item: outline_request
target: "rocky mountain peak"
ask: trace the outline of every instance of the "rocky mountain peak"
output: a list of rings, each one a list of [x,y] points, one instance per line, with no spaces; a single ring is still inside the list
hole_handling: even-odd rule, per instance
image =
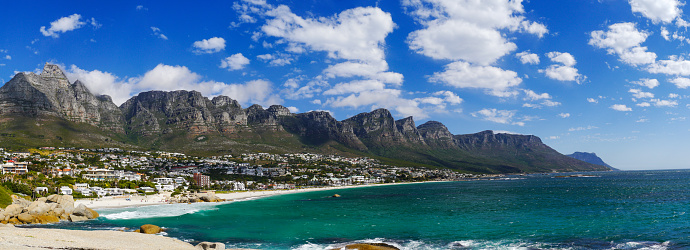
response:
[[[276,116],[287,116],[292,115],[292,114],[289,109],[281,105],[272,105],[266,110]]]
[[[46,63],[44,66],[42,73],[40,75],[41,77],[48,78],[67,79],[66,75],[64,73],[59,67],[58,65]]]

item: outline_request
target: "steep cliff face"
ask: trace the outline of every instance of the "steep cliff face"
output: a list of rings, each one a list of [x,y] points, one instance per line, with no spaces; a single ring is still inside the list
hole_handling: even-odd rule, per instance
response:
[[[71,85],[63,72],[57,65],[45,64],[43,71],[39,76],[34,73],[19,73],[10,81],[0,88],[0,111],[2,115],[17,115],[35,117],[44,115],[62,118],[75,122],[86,123],[117,132],[123,132],[122,128],[123,122],[120,111],[112,102],[109,97],[95,97],[79,80]]]
[[[543,149],[547,147],[538,137],[531,135],[521,135],[500,133],[498,134],[493,133],[493,131],[487,130],[475,134],[459,135],[454,136],[456,145],[461,148],[467,150],[485,150],[505,148],[534,149]]]
[[[312,112],[297,114],[291,117],[284,117],[281,122],[287,131],[293,133],[297,134],[301,137],[303,142],[312,145],[322,145],[330,141],[336,141],[350,148],[363,151],[367,150],[367,148],[354,133],[351,124],[338,121],[325,111],[310,111]]]
[[[398,129],[394,120],[390,112],[385,109],[378,109],[368,113],[361,113],[345,120],[343,122],[352,127],[354,133],[367,147],[372,148],[383,147],[402,144],[407,142],[402,134]]]
[[[417,144],[426,145],[425,141],[423,137],[420,132],[415,125],[415,123],[412,116],[411,116],[395,121],[396,128],[403,136],[406,140],[413,144]]]
[[[449,131],[446,126],[439,122],[435,121],[429,121],[417,127],[420,134],[425,141],[428,145],[434,148],[454,148],[457,146],[454,141],[453,135]]]

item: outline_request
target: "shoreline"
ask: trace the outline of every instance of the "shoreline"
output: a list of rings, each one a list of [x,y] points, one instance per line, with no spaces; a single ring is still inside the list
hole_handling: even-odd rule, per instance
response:
[[[200,249],[191,244],[172,237],[154,234],[147,234],[109,230],[80,230],[45,228],[26,228],[0,224],[0,249],[33,249],[40,248],[81,249]],[[262,198],[279,195],[319,191],[326,191],[355,188],[427,183],[434,182],[446,182],[444,181],[429,181],[425,182],[414,182],[390,183],[367,185],[357,185],[317,188],[308,188],[288,190],[275,190],[245,191],[215,194],[226,201],[214,203],[224,204],[228,202]],[[169,193],[147,196],[129,196],[107,197],[99,199],[82,199],[75,201],[75,205],[82,204],[98,209],[134,207],[171,204],[165,202],[166,194],[169,200]]]
[[[94,210],[121,208],[136,207],[158,205],[179,204],[181,203],[170,203],[170,196],[171,192],[165,192],[160,194],[144,196],[139,195],[111,196],[99,198],[88,198],[75,200],[75,206],[82,204]],[[333,186],[323,187],[316,187],[282,190],[262,190],[240,191],[234,191],[227,193],[216,193],[215,195],[226,201],[223,202],[215,202],[220,204],[228,202],[262,198],[279,195],[319,191],[323,191],[345,189],[367,187],[372,187],[396,185],[413,184],[440,182],[447,182],[445,181],[425,181],[423,182],[412,182],[390,183],[363,185]]]

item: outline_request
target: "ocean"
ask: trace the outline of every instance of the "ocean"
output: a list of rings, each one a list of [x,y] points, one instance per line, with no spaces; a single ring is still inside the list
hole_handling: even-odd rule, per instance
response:
[[[102,216],[95,220],[77,223],[62,223],[45,227],[53,227],[90,230],[136,228],[143,224],[154,224],[166,228],[166,235],[194,243],[201,241],[223,242],[228,247],[266,249],[330,249],[357,242],[383,242],[405,249],[690,249],[690,177],[690,170],[669,170],[665,171],[631,171],[586,173],[585,177],[555,178],[559,174],[516,176],[501,179],[457,182],[440,182],[368,187],[292,194],[218,204],[213,203],[182,204],[97,210]],[[332,198],[337,193],[342,197]]]

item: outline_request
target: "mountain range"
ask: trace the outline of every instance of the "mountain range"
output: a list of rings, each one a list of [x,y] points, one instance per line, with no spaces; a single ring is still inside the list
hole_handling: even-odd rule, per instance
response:
[[[565,156],[547,146],[536,136],[499,133],[485,131],[473,134],[453,135],[441,122],[429,121],[417,127],[412,117],[395,120],[387,109],[379,109],[338,121],[325,111],[313,111],[305,113],[291,113],[289,109],[279,105],[273,105],[266,109],[256,104],[243,109],[237,101],[225,96],[217,96],[210,99],[195,91],[151,91],[139,93],[118,107],[108,95],[93,95],[80,80],[70,83],[62,70],[56,65],[46,63],[41,74],[29,73],[18,73],[0,89],[0,142],[5,147],[21,148],[43,146],[74,147],[120,147],[132,149],[173,151],[202,155],[236,154],[250,152],[269,152],[274,153],[309,152],[378,158],[384,162],[395,165],[451,168],[474,173],[517,173],[583,171],[605,171],[609,168]]]

